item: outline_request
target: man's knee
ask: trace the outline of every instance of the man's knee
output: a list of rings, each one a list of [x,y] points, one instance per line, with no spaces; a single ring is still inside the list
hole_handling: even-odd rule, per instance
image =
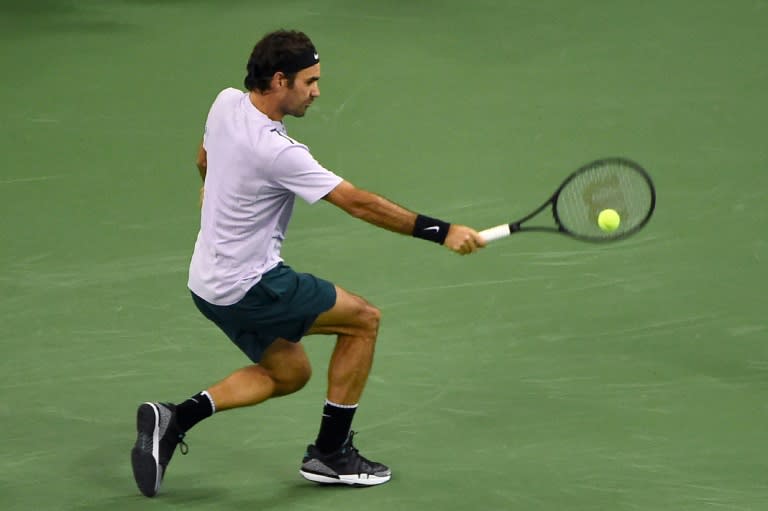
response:
[[[283,339],[277,339],[266,351],[259,364],[274,383],[275,390],[273,395],[286,395],[297,391],[304,387],[311,377],[312,371],[310,362],[300,343],[296,343]]]
[[[304,387],[311,378],[312,372],[310,364],[308,362],[295,365],[289,368],[282,368],[281,370],[271,371],[270,375],[275,383],[275,395],[286,395],[296,392]]]
[[[381,321],[381,310],[369,303],[365,302],[360,313],[359,317],[361,325],[366,335],[375,339],[378,333],[379,326]]]
[[[293,376],[289,384],[291,392],[295,392],[301,389],[307,384],[311,377],[312,372],[311,367],[308,363],[300,367],[294,369]]]

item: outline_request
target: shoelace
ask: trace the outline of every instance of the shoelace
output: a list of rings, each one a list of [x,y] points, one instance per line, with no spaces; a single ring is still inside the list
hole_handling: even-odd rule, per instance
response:
[[[178,440],[179,450],[182,455],[187,455],[188,451],[188,446],[186,442],[184,442],[185,433],[180,433],[178,437]]]
[[[357,448],[353,445],[353,439],[356,434],[356,432],[352,430],[350,430],[348,438],[342,446],[342,451],[343,453],[347,451],[348,449],[355,453],[359,453],[358,452]]]
[[[365,464],[370,468],[373,468],[374,463],[359,453],[359,450],[354,446],[352,442],[354,437],[357,433],[354,431],[350,431],[349,438],[344,447],[342,452],[349,450],[356,456]]]

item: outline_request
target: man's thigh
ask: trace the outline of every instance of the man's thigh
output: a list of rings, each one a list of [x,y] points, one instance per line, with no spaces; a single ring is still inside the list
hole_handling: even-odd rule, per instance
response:
[[[370,326],[371,315],[378,315],[378,310],[363,298],[348,291],[336,285],[336,302],[332,308],[320,314],[315,320],[306,335],[321,334],[337,334],[354,333],[358,328]]]

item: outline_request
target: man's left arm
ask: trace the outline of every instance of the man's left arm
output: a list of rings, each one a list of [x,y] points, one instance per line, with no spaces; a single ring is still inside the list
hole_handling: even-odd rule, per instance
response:
[[[204,187],[205,179],[207,171],[207,153],[204,147],[202,141],[198,151],[196,164],[199,171],[200,176],[203,182],[203,184],[200,189],[200,204],[202,208],[202,204],[204,195]]]

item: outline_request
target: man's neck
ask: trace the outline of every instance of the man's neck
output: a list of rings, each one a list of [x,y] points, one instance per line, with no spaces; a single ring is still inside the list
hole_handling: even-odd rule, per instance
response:
[[[269,94],[263,94],[257,91],[249,91],[249,98],[254,107],[260,111],[273,121],[282,121],[284,114],[278,109],[275,101],[273,100],[274,96]]]

